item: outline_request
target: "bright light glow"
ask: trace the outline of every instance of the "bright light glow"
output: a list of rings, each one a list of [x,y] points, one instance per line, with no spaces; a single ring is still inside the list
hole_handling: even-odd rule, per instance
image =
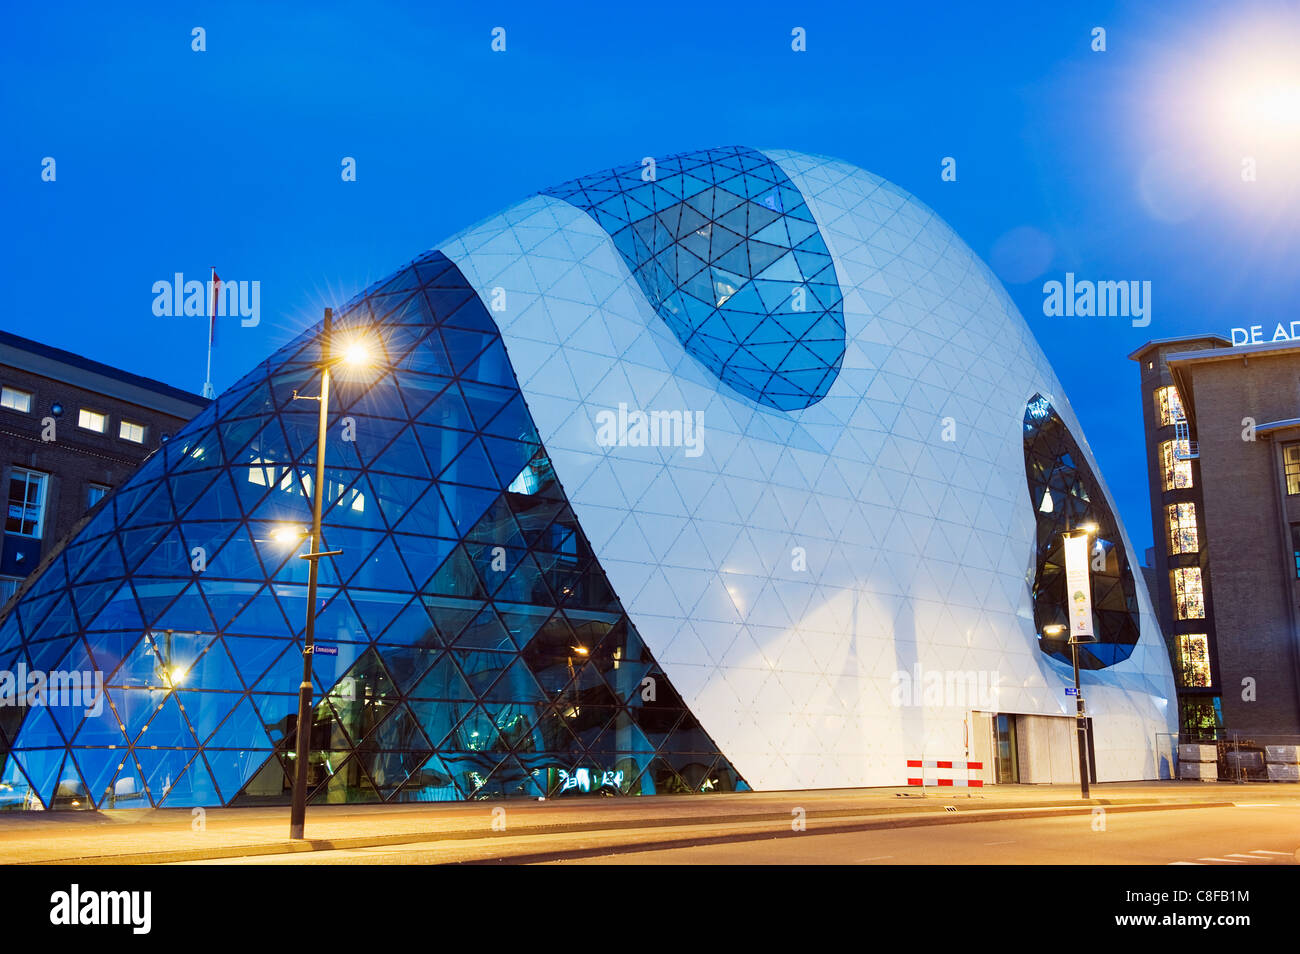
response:
[[[1226,7],[1219,15],[1182,17],[1185,26],[1154,40],[1143,71],[1126,82],[1136,109],[1134,131],[1147,154],[1138,179],[1138,193],[1149,215],[1162,222],[1183,222],[1200,213],[1258,214],[1291,227],[1300,192],[1300,13],[1293,5],[1273,5],[1252,14],[1238,7]],[[1265,236],[1264,253],[1274,242]]]
[[[1256,122],[1291,127],[1300,124],[1300,78],[1288,77],[1277,79],[1250,92],[1243,106],[1244,111]]]
[[[301,540],[307,534],[301,528],[288,526],[281,526],[271,530],[271,539],[277,543],[287,546],[295,543]]]
[[[1047,635],[1057,636],[1065,630],[1065,626],[1062,624],[1056,623],[1058,624],[1049,624],[1043,628],[1043,633]]]
[[[373,364],[375,358],[374,349],[363,338],[357,337],[344,342],[339,351],[340,359],[347,365],[354,368],[363,368]]]
[[[1266,49],[1239,53],[1239,57],[1224,64],[1219,78],[1221,91],[1216,103],[1219,123],[1232,135],[1238,136],[1252,144],[1294,140],[1300,133],[1300,66],[1293,49],[1283,56]]]
[[[1090,522],[1079,525],[1079,529],[1088,534],[1096,534],[1098,530],[1098,525],[1094,522]]]
[[[187,673],[187,667],[177,666],[172,669],[170,675],[172,685],[176,685],[181,684],[184,680]]]
[[[589,650],[583,646],[573,646],[573,651],[577,654],[581,656],[586,656],[589,654]]]

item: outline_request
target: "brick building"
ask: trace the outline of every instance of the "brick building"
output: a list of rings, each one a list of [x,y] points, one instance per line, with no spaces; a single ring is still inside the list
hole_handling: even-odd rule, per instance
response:
[[[1140,367],[1155,547],[1153,565],[1159,613],[1179,685],[1180,723],[1186,737],[1212,738],[1224,729],[1245,732],[1300,733],[1300,648],[1297,604],[1300,599],[1300,343],[1288,341],[1233,346],[1218,335],[1151,341],[1130,356]]]
[[[7,492],[5,521],[0,549],[0,605],[9,600],[21,582],[90,509],[123,480],[166,439],[208,404],[206,398],[8,333],[0,332],[0,484]]]

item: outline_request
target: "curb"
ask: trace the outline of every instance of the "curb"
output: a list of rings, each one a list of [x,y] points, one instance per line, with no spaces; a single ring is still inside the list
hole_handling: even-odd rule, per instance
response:
[[[461,863],[520,863],[529,858],[585,857],[631,850],[653,850],[653,846],[675,846],[757,840],[784,835],[791,816],[784,811],[695,817],[685,820],[665,817],[637,820],[629,824],[613,825],[607,822],[564,823],[523,827],[500,833],[475,829],[441,832],[405,832],[388,835],[366,835],[324,839],[290,840],[199,848],[182,848],[112,854],[73,855],[27,861],[0,862],[15,865],[112,865],[165,864],[188,861],[219,861],[224,859],[391,846],[437,841],[461,841],[617,831],[621,829],[670,828],[685,830],[682,838],[671,838],[597,849],[571,849],[584,854],[571,855],[563,851],[513,855],[499,859]],[[1091,814],[1099,806],[1111,811],[1149,811],[1231,807],[1232,801],[1190,802],[1177,801],[1092,799],[1084,805],[1077,800],[1046,803],[1025,803],[988,809],[936,804],[933,813],[918,814],[919,805],[900,805],[867,813],[852,808],[810,813],[807,818],[810,827],[823,820],[854,819],[858,821],[816,827],[817,834],[1043,817]],[[703,836],[690,834],[689,828],[764,821],[781,822],[778,829]]]

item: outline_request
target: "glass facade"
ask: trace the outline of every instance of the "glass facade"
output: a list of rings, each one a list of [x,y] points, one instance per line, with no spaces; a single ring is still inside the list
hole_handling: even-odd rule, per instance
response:
[[[688,792],[898,784],[901,751],[960,737],[970,710],[922,699],[905,715],[880,688],[883,665],[992,666],[1013,757],[1013,715],[1058,710],[1066,668],[1027,649],[1035,630],[1065,611],[1058,537],[1066,521],[1095,520],[1102,528],[1094,589],[1100,638],[1083,660],[1113,690],[1098,696],[1098,754],[1115,777],[1136,777],[1151,762],[1153,737],[1174,727],[1174,679],[1155,627],[1140,648],[1131,558],[1064,398],[1021,400],[1050,386],[1050,365],[991,271],[933,212],[892,184],[833,159],[739,148],[712,150],[586,177],[522,201],[451,238],[341,310],[337,335],[377,334],[378,367],[334,372],[324,476],[315,482],[316,403],[322,342],[317,328],[280,350],[185,427],[104,499],[0,618],[0,667],[104,673],[104,706],[0,707],[0,805],[37,807],[247,805],[285,802],[291,778],[307,779],[315,803]],[[321,575],[311,724],[296,725],[308,567],[300,557],[314,491],[325,499]],[[602,436],[601,415],[682,414],[682,439],[644,441],[638,431]],[[1016,520],[1023,464],[1038,521]],[[296,765],[298,731],[311,734],[309,765]],[[939,411],[964,425],[936,430]]]
[[[435,250],[366,292],[336,319],[336,335],[363,334],[382,346],[377,368],[335,373],[326,455],[322,549],[343,551],[321,561],[309,790],[314,803],[724,791],[746,787],[658,667],[612,590],[550,466],[495,325],[482,302],[451,262]],[[0,625],[0,669],[104,673],[108,695],[102,706],[0,707],[0,808],[241,805],[286,801],[292,779],[308,565],[297,556],[313,490],[318,406],[294,397],[319,393],[321,342],[316,328],[265,361],[159,449],[54,558]]]
[[[1024,445],[1029,494],[1037,516],[1037,557],[1029,580],[1037,633],[1043,633],[1044,627],[1059,623],[1068,627],[1063,538],[1064,530],[1091,522],[1097,525],[1091,571],[1094,629],[1098,642],[1079,646],[1079,667],[1098,670],[1129,658],[1140,635],[1135,581],[1119,532],[1119,524],[1070,431],[1045,396],[1036,394],[1028,403],[1024,419]],[[1069,649],[1060,641],[1044,640],[1039,648],[1060,661],[1070,663]]]
[[[826,396],[842,365],[846,344],[842,294],[831,256],[803,196],[777,164],[752,148],[732,147],[669,157],[577,179],[546,192],[585,210],[607,231],[649,301],[686,350],[738,393],[781,411],[808,407]]]

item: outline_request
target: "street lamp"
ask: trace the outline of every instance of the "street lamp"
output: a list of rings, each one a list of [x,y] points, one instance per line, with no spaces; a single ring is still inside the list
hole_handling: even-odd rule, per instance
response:
[[[319,558],[341,554],[343,550],[321,551],[321,528],[331,363],[337,360],[354,367],[362,367],[373,362],[373,351],[360,336],[339,343],[338,356],[334,357],[332,321],[332,308],[324,311],[320,366],[321,374],[320,394],[314,398],[293,393],[294,399],[315,400],[319,402],[318,430],[311,530],[308,535],[310,552],[298,556],[309,561],[309,574],[303,652],[303,676],[299,691],[295,764],[289,838],[299,840],[304,838],[307,778],[310,757],[312,674]],[[301,530],[281,527],[271,534],[283,543],[302,538]]]
[[[1087,724],[1084,699],[1081,690],[1079,659],[1079,643],[1094,641],[1092,630],[1091,586],[1088,557],[1087,538],[1097,532],[1098,526],[1092,522],[1082,524],[1075,530],[1070,530],[1068,510],[1066,528],[1063,532],[1066,550],[1066,582],[1067,616],[1071,621],[1069,641],[1071,653],[1076,703],[1076,725],[1078,744],[1081,796],[1085,800],[1090,798],[1089,762],[1087,748]],[[1084,551],[1071,559],[1070,541],[1078,537],[1084,538]],[[1063,627],[1058,623],[1044,628],[1044,633],[1059,634]],[[1078,598],[1072,597],[1071,590],[1077,590]]]

